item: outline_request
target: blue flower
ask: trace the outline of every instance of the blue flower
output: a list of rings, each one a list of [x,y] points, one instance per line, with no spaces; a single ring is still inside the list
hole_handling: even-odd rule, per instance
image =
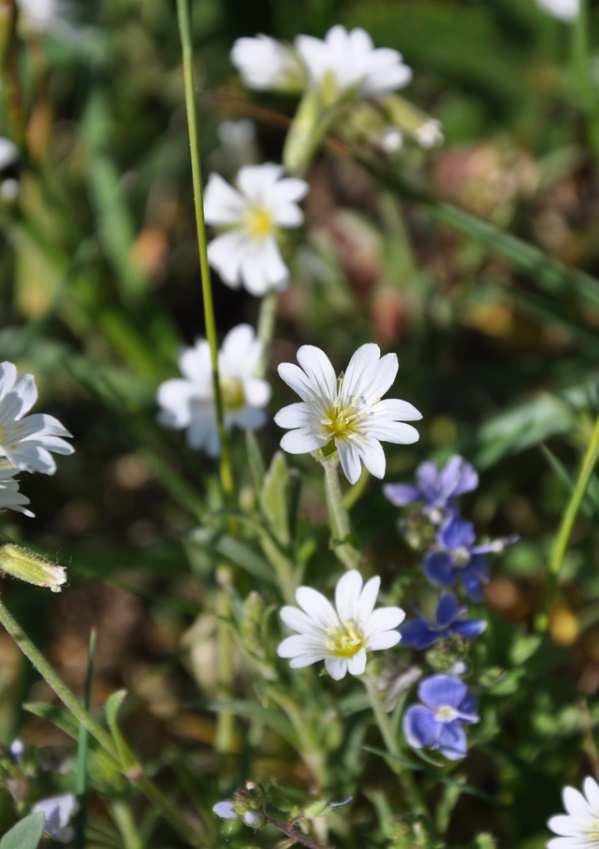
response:
[[[427,620],[424,616],[419,616],[404,623],[400,628],[402,645],[420,650],[427,649],[439,640],[456,634],[466,639],[473,639],[484,631],[487,623],[482,620],[469,620],[464,618],[465,609],[460,607],[457,598],[452,593],[446,593],[440,599],[437,606],[434,621]]]
[[[463,725],[479,722],[479,717],[475,700],[464,683],[458,679],[447,675],[434,675],[421,682],[418,689],[418,694],[421,704],[413,705],[406,711],[403,721],[403,731],[409,745],[415,748],[428,748],[439,751],[449,760],[459,760],[465,756],[467,749],[467,741]]]
[[[422,502],[424,512],[430,520],[438,525],[447,515],[455,510],[455,500],[458,496],[476,489],[478,482],[478,475],[474,467],[461,457],[454,454],[441,470],[432,460],[420,464],[416,471],[416,484],[394,483],[385,485],[383,489],[385,495],[395,506],[404,506],[416,502]]]
[[[502,552],[507,545],[517,542],[517,536],[494,540],[485,544],[476,545],[476,538],[473,524],[456,515],[449,518],[441,528],[437,536],[437,547],[426,555],[424,563],[424,571],[428,579],[434,583],[444,586],[452,586],[459,580],[467,594],[475,601],[483,600],[482,586],[488,581],[489,573],[485,554]]]

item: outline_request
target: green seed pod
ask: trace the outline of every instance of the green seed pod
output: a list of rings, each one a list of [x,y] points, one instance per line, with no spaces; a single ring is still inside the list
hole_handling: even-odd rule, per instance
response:
[[[0,571],[13,577],[34,585],[48,588],[53,592],[60,592],[67,579],[66,569],[58,564],[53,563],[37,553],[13,544],[0,545]]]

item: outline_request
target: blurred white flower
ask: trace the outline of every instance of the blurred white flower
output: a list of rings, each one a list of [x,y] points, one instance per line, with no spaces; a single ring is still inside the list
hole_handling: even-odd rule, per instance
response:
[[[373,577],[364,584],[359,571],[351,570],[343,575],[336,584],[334,607],[321,592],[306,586],[299,587],[295,594],[299,608],[285,605],[279,613],[284,624],[297,633],[285,639],[279,644],[277,652],[280,657],[290,659],[290,666],[295,669],[305,667],[324,660],[327,672],[336,680],[342,679],[348,671],[353,675],[360,675],[366,670],[367,652],[391,648],[400,641],[400,633],[396,630],[406,616],[400,607],[385,607],[374,609],[380,586],[380,577]]]
[[[27,507],[30,503],[29,498],[19,491],[19,481],[14,479],[18,470],[13,466],[3,461],[0,461],[0,511],[9,509],[23,514],[29,517],[34,517],[34,515]]]
[[[279,426],[291,430],[281,439],[281,447],[292,454],[312,452],[333,443],[338,452],[342,468],[350,483],[355,484],[360,476],[362,463],[373,476],[384,478],[386,463],[381,441],[399,444],[410,444],[418,441],[419,433],[413,426],[403,422],[421,420],[421,414],[413,405],[405,401],[393,399],[381,400],[395,380],[398,370],[398,359],[394,352],[381,357],[378,345],[372,343],[361,346],[353,355],[343,376],[338,379],[327,355],[317,347],[305,345],[298,350],[297,357],[300,367],[290,363],[281,363],[278,368],[279,375],[303,400],[282,408],[274,418]]]
[[[312,84],[320,84],[326,76],[332,76],[339,91],[346,91],[351,88],[357,88],[360,93],[366,96],[378,96],[404,87],[410,82],[412,75],[410,68],[404,64],[401,54],[396,50],[385,48],[375,48],[371,38],[365,30],[358,28],[348,31],[341,24],[331,28],[327,33],[324,40],[305,35],[298,36],[295,43],[297,50],[307,69]]]
[[[13,164],[18,159],[19,153],[18,147],[9,139],[5,137],[0,137],[0,170],[3,170]]]
[[[545,11],[557,18],[564,21],[569,22],[573,21],[579,13],[580,9],[580,0],[537,0],[538,5]]]
[[[25,30],[36,34],[40,34],[58,29],[63,25],[65,12],[65,4],[60,0],[17,0],[21,21]]]
[[[308,184],[300,179],[283,177],[283,167],[271,163],[240,168],[234,188],[218,175],[211,175],[205,191],[205,214],[207,223],[227,230],[209,243],[208,258],[225,283],[234,288],[242,285],[254,295],[262,295],[269,290],[284,288],[288,278],[288,269],[281,256],[277,239],[279,228],[295,228],[303,222],[303,214],[297,203],[308,191]]]
[[[260,34],[254,37],[245,37],[237,39],[232,47],[231,58],[232,62],[238,70],[245,84],[250,88],[261,90],[291,90],[301,88],[304,72],[298,59],[291,48],[266,35]]]
[[[220,144],[214,155],[215,168],[223,168],[227,171],[237,171],[241,166],[256,163],[258,155],[255,124],[252,120],[242,119],[234,121],[229,119],[218,124],[217,133]]]
[[[430,149],[442,143],[444,139],[442,126],[440,121],[431,118],[419,126],[414,132],[417,141],[420,146],[425,149]]]
[[[333,80],[338,94],[353,88],[364,96],[377,96],[404,87],[410,82],[412,74],[410,68],[404,64],[401,54],[393,49],[375,48],[369,34],[359,27],[349,31],[340,24],[330,29],[323,40],[307,35],[299,35],[295,41],[294,49],[262,34],[254,38],[243,38],[236,41],[231,54],[233,63],[239,70],[245,84],[251,88],[265,90],[300,90],[308,85],[318,85],[327,77]]]
[[[64,455],[71,455],[75,449],[62,438],[72,436],[56,418],[45,414],[39,414],[23,417],[37,401],[37,389],[33,375],[26,374],[17,379],[17,369],[13,363],[7,361],[0,363],[0,457],[4,457],[19,470],[53,475],[56,470],[56,464],[51,452]]]
[[[44,816],[44,830],[52,839],[65,844],[70,842],[74,836],[74,830],[69,823],[79,807],[74,794],[64,794],[41,800],[33,806],[33,812],[41,812]]]
[[[209,344],[201,338],[193,347],[184,349],[179,358],[179,366],[184,378],[168,380],[160,385],[157,394],[157,401],[161,408],[159,420],[164,426],[187,430],[187,441],[191,448],[205,450],[211,457],[219,453],[219,443],[215,410]],[[255,376],[262,356],[262,343],[256,338],[253,328],[245,323],[231,330],[224,339],[219,355],[219,368],[224,407],[225,426],[227,430],[235,426],[245,429],[253,430],[263,425],[266,419],[265,407],[270,398],[270,387],[267,382]]]
[[[567,813],[551,817],[548,822],[548,828],[558,836],[547,841],[547,849],[597,849],[599,845],[599,784],[591,777],[585,777],[583,785],[584,794],[572,787],[566,786],[563,790],[563,803]]]
[[[402,132],[395,127],[389,126],[383,133],[380,140],[380,144],[382,148],[386,153],[391,154],[397,153],[403,147],[404,139]]]

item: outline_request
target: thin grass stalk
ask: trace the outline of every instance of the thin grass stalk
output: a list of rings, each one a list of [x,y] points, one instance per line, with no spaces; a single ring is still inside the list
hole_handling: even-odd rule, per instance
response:
[[[219,351],[209,263],[208,258],[202,182],[200,140],[198,128],[194,86],[193,61],[189,7],[187,0],[177,0],[177,10],[181,42],[185,96],[191,163],[194,202],[206,336],[210,351],[213,387],[220,448],[220,475],[223,491],[229,499],[234,491],[234,482],[229,447],[224,418],[224,406],[219,373],[218,357]]]
[[[88,806],[87,785],[88,769],[89,733],[86,727],[81,724],[78,739],[75,785],[80,808],[76,824],[76,830],[75,843],[76,849],[85,849]],[[88,650],[88,656],[84,688],[83,705],[86,711],[90,711],[96,647],[96,632],[93,628],[89,636]]]

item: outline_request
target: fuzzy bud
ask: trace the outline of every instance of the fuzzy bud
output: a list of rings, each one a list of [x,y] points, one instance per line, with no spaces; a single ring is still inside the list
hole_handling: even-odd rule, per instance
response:
[[[63,584],[68,580],[65,568],[46,559],[37,553],[13,544],[0,545],[0,571],[13,577],[34,585],[48,588],[53,592],[60,592]]]

